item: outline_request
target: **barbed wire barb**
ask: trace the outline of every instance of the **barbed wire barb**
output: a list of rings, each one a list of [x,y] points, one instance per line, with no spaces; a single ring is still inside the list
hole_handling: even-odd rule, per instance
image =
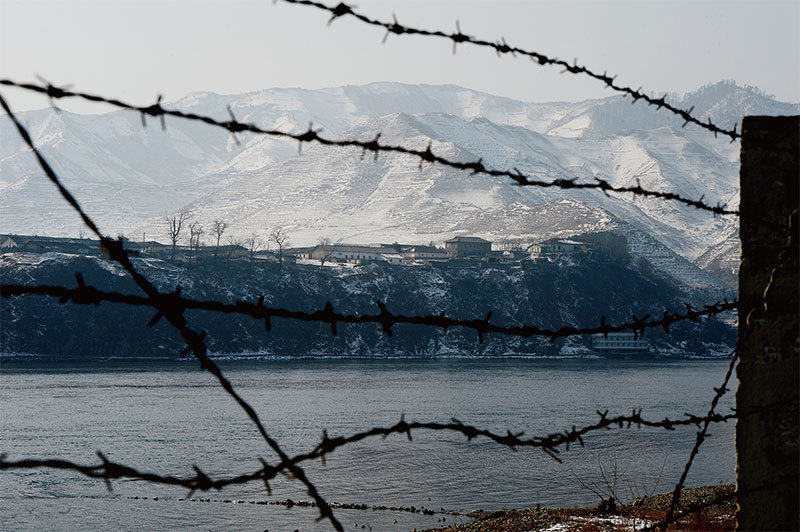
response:
[[[509,178],[521,186],[586,190],[599,190],[608,196],[608,192],[623,193],[674,201],[719,215],[739,215],[739,211],[726,209],[688,198],[672,192],[643,189],[638,186],[616,186],[606,180],[595,176],[592,182],[578,182],[574,179],[557,179],[553,181],[545,181],[522,173],[517,169],[513,171],[488,168],[481,158],[473,162],[464,162],[452,160],[434,154],[430,151],[410,148],[398,145],[380,144],[377,139],[370,141],[351,139],[330,139],[319,135],[320,130],[314,130],[311,124],[305,133],[292,133],[284,131],[264,129],[251,123],[228,121],[220,121],[208,116],[164,108],[160,105],[140,107],[114,99],[90,94],[61,90],[58,97],[63,98],[73,97],[95,102],[103,102],[122,108],[154,116],[161,114],[199,122],[237,132],[245,132],[297,140],[300,144],[299,153],[304,142],[316,142],[323,146],[353,147],[368,151],[404,154],[458,170],[467,170],[493,177]],[[2,79],[0,85],[11,86],[48,95],[48,88],[37,85]]]
[[[36,157],[41,168],[63,197],[79,215],[89,229],[100,239],[101,247],[106,250],[109,258],[120,264],[147,296],[146,298],[179,332],[187,348],[191,350],[199,361],[201,369],[209,371],[214,376],[225,391],[244,411],[270,448],[285,462],[289,458],[275,439],[269,436],[259,416],[248,402],[239,394],[214,361],[209,358],[203,332],[196,332],[188,326],[182,310],[168,302],[149,280],[136,269],[128,253],[124,247],[122,239],[114,240],[105,236],[66,187],[50,165],[35,146],[26,128],[21,124],[8,105],[5,99],[0,94],[0,104],[16,127],[17,131]],[[343,527],[335,517],[314,485],[299,466],[292,465],[289,470],[299,481],[305,485],[310,496],[317,501],[322,516],[328,519],[337,531],[343,531]],[[141,111],[156,116],[163,112],[159,98],[155,105]],[[78,287],[79,291],[88,291],[89,287]]]
[[[58,459],[28,459],[9,461],[5,453],[0,454],[0,470],[58,469],[71,471],[102,481],[109,492],[113,492],[113,480],[132,479],[187,488],[187,501],[197,492],[262,481],[269,496],[273,494],[269,481],[279,475],[299,479],[319,509],[318,520],[328,519],[335,530],[344,530],[331,508],[302,469],[301,464],[318,458],[324,466],[327,455],[344,446],[367,439],[398,435],[412,441],[412,431],[440,431],[463,435],[469,442],[480,437],[516,451],[520,448],[537,448],[561,464],[561,448],[568,450],[575,441],[584,447],[584,436],[600,430],[658,428],[674,432],[679,427],[697,427],[695,441],[681,475],[676,484],[664,519],[644,529],[664,531],[685,516],[742,493],[736,491],[683,507],[679,500],[691,467],[713,425],[797,403],[796,396],[745,411],[733,409],[725,415],[717,412],[718,403],[729,390],[729,382],[739,362],[738,348],[734,349],[721,386],[715,387],[709,410],[702,416],[687,413],[676,419],[647,420],[635,406],[628,415],[611,416],[608,410],[598,411],[596,422],[541,436],[525,437],[525,431],[492,432],[451,418],[448,423],[400,420],[393,425],[368,429],[345,436],[331,436],[323,429],[321,441],[308,452],[290,457],[267,432],[260,418],[209,356],[205,331],[191,329],[184,316],[188,309],[245,316],[262,322],[266,331],[272,330],[272,317],[328,325],[333,336],[337,335],[339,324],[376,324],[390,337],[396,324],[426,325],[446,332],[453,326],[475,331],[479,344],[491,333],[529,338],[536,335],[553,341],[578,335],[631,331],[635,340],[656,326],[669,335],[671,325],[685,321],[697,323],[723,312],[737,310],[745,314],[737,301],[721,301],[696,309],[684,302],[685,311],[675,312],[665,309],[659,318],[633,313],[628,322],[610,326],[602,315],[598,327],[563,325],[555,330],[528,324],[506,326],[491,322],[492,312],[470,319],[451,318],[443,311],[435,315],[404,315],[391,312],[384,301],[376,300],[377,314],[338,313],[329,300],[322,309],[299,311],[267,306],[263,294],[254,302],[203,301],[183,296],[179,286],[173,292],[161,292],[137,269],[122,240],[106,237],[32,142],[31,136],[0,95],[0,102],[47,177],[95,235],[105,256],[121,265],[145,295],[103,291],[87,283],[81,272],[75,272],[75,287],[0,284],[0,297],[43,296],[56,298],[60,304],[100,305],[104,303],[124,304],[156,311],[147,326],[152,327],[165,318],[179,333],[184,345],[180,357],[194,353],[202,370],[209,371],[243,411],[278,458],[275,466],[258,456],[259,468],[246,474],[214,478],[193,464],[191,476],[180,477],[143,472],[111,460],[98,449],[96,466]],[[325,138],[311,121],[306,131],[297,133],[265,128],[237,120],[230,105],[226,105],[229,121],[163,107],[161,93],[152,105],[138,106],[115,99],[71,90],[69,86],[58,87],[37,74],[40,85],[0,80],[0,84],[43,94],[57,114],[59,100],[72,97],[138,112],[144,128],[149,117],[157,117],[165,132],[167,115],[227,129],[237,146],[241,144],[237,134],[246,132],[298,141],[298,155],[306,142],[328,147],[360,148],[362,160],[369,150],[377,161],[380,152],[418,157],[420,172],[425,162],[475,174],[506,178],[519,186],[596,190],[609,197],[612,192],[644,197],[674,201],[719,215],[740,215],[718,199],[715,206],[706,201],[705,193],[695,200],[674,193],[645,189],[637,177],[634,186],[617,186],[595,175],[593,182],[580,182],[576,177],[545,181],[518,170],[493,170],[480,159],[467,163],[434,154],[430,140],[424,150],[380,143],[380,131],[371,141]],[[705,121],[694,116],[695,106],[683,110],[671,104],[666,93],[662,96],[616,83],[617,76],[596,72],[574,60],[570,62],[511,45],[504,37],[491,41],[464,34],[456,18],[456,32],[432,31],[401,24],[394,13],[390,22],[370,18],[356,10],[356,6],[340,2],[333,7],[314,0],[283,0],[287,3],[305,5],[330,13],[327,26],[345,15],[386,31],[381,42],[385,44],[390,34],[450,38],[454,55],[460,43],[494,50],[497,56],[527,57],[539,65],[561,67],[561,72],[592,77],[610,89],[630,98],[633,106],[641,99],[658,110],[664,109],[682,119],[682,128],[693,124],[714,134],[726,136],[734,142],[742,137],[735,122],[732,129],[721,129],[708,115]],[[775,275],[793,242],[797,240],[797,209],[789,217],[789,239],[769,276],[760,304],[748,312],[739,338],[749,335],[759,314],[765,311]],[[763,489],[797,478],[797,470],[747,491]]]
[[[712,413],[702,417],[688,413],[681,419],[648,420],[642,416],[642,409],[633,409],[629,415],[610,416],[608,410],[597,411],[598,421],[580,428],[573,425],[570,430],[540,436],[524,437],[524,431],[506,430],[503,434],[463,423],[458,418],[452,418],[449,423],[406,421],[404,414],[400,416],[400,420],[391,426],[373,428],[346,436],[329,436],[328,431],[323,431],[321,442],[308,452],[296,455],[271,466],[259,457],[260,468],[249,473],[213,479],[198,469],[192,477],[180,477],[145,473],[106,459],[98,466],[87,466],[64,460],[48,459],[25,459],[17,461],[8,461],[6,452],[0,456],[0,470],[48,468],[69,469],[93,478],[103,479],[136,478],[160,484],[167,484],[205,491],[212,489],[220,490],[228,486],[246,484],[255,481],[267,481],[282,473],[291,472],[292,468],[304,462],[320,459],[342,447],[368,439],[379,437],[383,439],[393,434],[402,435],[413,441],[412,431],[416,430],[459,433],[469,441],[479,437],[485,438],[496,444],[514,449],[521,448],[537,448],[559,461],[560,447],[568,448],[569,443],[577,442],[585,447],[583,437],[590,433],[602,430],[641,428],[655,428],[672,431],[681,426],[694,426],[705,423],[723,423],[768,411],[796,401],[797,396],[784,398],[743,412],[734,410],[729,414]]]
[[[492,312],[488,312],[483,318],[461,319],[450,317],[443,313],[428,315],[404,315],[391,312],[384,302],[376,301],[379,313],[337,313],[330,301],[323,308],[313,311],[300,311],[263,305],[263,299],[253,303],[241,301],[228,303],[212,300],[202,300],[181,296],[177,291],[154,298],[101,290],[89,285],[72,288],[49,285],[28,285],[6,284],[0,286],[0,297],[12,297],[37,295],[55,297],[62,303],[72,302],[78,304],[95,305],[101,302],[119,303],[139,307],[154,307],[158,312],[149,323],[153,324],[170,312],[181,313],[186,310],[203,310],[227,314],[237,314],[261,321],[279,318],[309,322],[320,322],[329,324],[334,335],[338,333],[337,323],[360,324],[374,323],[380,325],[383,332],[391,337],[393,325],[400,324],[426,325],[446,331],[453,327],[460,327],[476,331],[479,341],[488,333],[529,338],[533,336],[542,336],[552,340],[581,335],[604,334],[629,330],[643,336],[648,328],[661,328],[668,332],[671,325],[686,320],[693,321],[738,309],[738,301],[720,301],[695,310],[689,305],[685,313],[665,311],[660,319],[654,319],[648,314],[641,318],[634,315],[630,321],[612,325],[608,324],[605,316],[601,316],[599,327],[583,327],[565,325],[554,330],[530,324],[504,326],[491,322]],[[272,325],[266,325],[268,331]]]
[[[707,123],[693,116],[691,112],[666,102],[666,94],[659,98],[652,97],[643,92],[641,87],[635,90],[629,86],[621,85],[616,82],[616,76],[609,76],[605,71],[601,74],[578,63],[577,57],[572,63],[531,50],[509,45],[504,38],[494,41],[464,35],[457,26],[457,33],[434,30],[428,30],[400,24],[395,14],[392,15],[392,23],[375,19],[355,10],[353,6],[341,2],[333,7],[314,0],[282,0],[287,3],[312,7],[331,14],[330,22],[336,18],[351,16],[365,24],[387,30],[381,43],[385,43],[390,33],[449,39],[455,44],[466,43],[479,47],[493,49],[498,56],[509,54],[515,57],[517,54],[531,59],[541,66],[549,65],[563,67],[562,74],[567,72],[577,75],[584,75],[599,81],[612,90],[632,98],[632,104],[640,99],[660,109],[664,109],[680,117],[685,121],[696,125],[713,133],[728,136],[734,141],[742,137],[736,130],[726,130],[714,124],[710,118]]]
[[[671,501],[665,518],[663,523],[670,523],[678,507],[681,493],[685,484],[686,479],[701,446],[706,439],[710,423],[706,421],[713,415],[719,401],[728,390],[727,386],[738,360],[738,348],[732,352],[732,357],[726,372],[721,386],[717,388],[713,388],[715,393],[712,400],[707,416],[702,422],[702,428],[699,419],[697,425],[699,429],[696,435],[696,439],[680,477],[672,493]],[[666,527],[662,530],[666,531]]]

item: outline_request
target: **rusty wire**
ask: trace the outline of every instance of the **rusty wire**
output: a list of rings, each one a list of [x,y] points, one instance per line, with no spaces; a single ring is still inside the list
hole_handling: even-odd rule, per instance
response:
[[[685,314],[665,312],[660,320],[634,317],[633,322],[611,327],[601,320],[601,327],[578,329],[570,326],[551,331],[532,326],[500,327],[489,322],[491,312],[484,319],[456,320],[443,316],[405,316],[392,314],[378,301],[380,313],[372,315],[337,314],[329,303],[323,310],[308,313],[265,307],[261,298],[256,304],[241,302],[229,305],[212,301],[199,301],[159,292],[134,266],[121,242],[105,237],[60,180],[33,144],[27,132],[0,96],[0,102],[35,155],[40,165],[64,198],[78,213],[86,224],[99,238],[110,258],[120,263],[148,297],[101,292],[78,279],[79,288],[9,285],[2,286],[2,296],[33,294],[48,295],[83,304],[99,304],[102,300],[157,308],[156,318],[165,318],[178,329],[187,345],[196,355],[202,368],[212,373],[252,420],[265,440],[282,461],[271,467],[262,461],[263,467],[254,473],[214,481],[197,468],[195,476],[182,478],[146,473],[109,461],[100,452],[101,465],[88,466],[62,460],[25,460],[10,462],[0,456],[0,469],[52,468],[73,470],[90,477],[104,479],[109,486],[112,479],[131,478],[186,487],[191,491],[215,489],[261,479],[269,490],[268,480],[285,469],[304,483],[321,512],[340,531],[341,526],[298,464],[306,460],[321,458],[341,446],[371,437],[405,433],[411,439],[411,430],[446,430],[461,433],[469,439],[480,436],[510,447],[538,447],[558,461],[557,447],[577,441],[583,446],[582,436],[589,432],[617,425],[659,427],[669,430],[681,425],[697,425],[700,429],[688,461],[673,494],[673,499],[662,528],[697,509],[677,512],[678,499],[687,475],[711,424],[741,416],[736,414],[722,415],[715,413],[717,403],[724,394],[737,359],[734,354],[721,388],[717,388],[708,413],[705,417],[692,416],[679,420],[646,421],[635,409],[631,415],[611,418],[604,412],[597,423],[544,437],[522,439],[523,433],[496,434],[454,420],[450,423],[409,423],[402,419],[391,427],[379,427],[347,437],[329,438],[325,433],[321,443],[309,453],[289,458],[268,434],[254,410],[233,388],[213,361],[208,358],[203,334],[189,328],[182,313],[190,308],[247,315],[263,321],[268,328],[271,316],[329,323],[335,335],[337,323],[379,323],[387,335],[396,323],[415,323],[447,328],[457,326],[475,329],[481,342],[485,333],[513,334],[525,337],[540,335],[552,339],[579,334],[605,333],[628,329],[640,334],[648,327],[662,327],[668,332],[669,326],[677,321],[694,320],[737,308],[736,302],[719,302],[697,311],[688,306]],[[226,129],[233,134],[243,131],[295,139],[300,143],[313,142],[328,146],[351,146],[375,153],[392,152],[415,156],[424,161],[493,176],[508,177],[519,185],[600,190],[604,192],[624,192],[676,201],[718,214],[739,214],[720,205],[713,206],[670,193],[646,190],[641,187],[615,187],[603,179],[593,183],[578,183],[574,180],[540,181],[516,171],[489,170],[481,160],[469,163],[451,161],[433,154],[430,144],[425,151],[380,144],[379,135],[372,141],[326,139],[310,126],[306,132],[298,134],[264,129],[234,119],[224,122],[200,115],[164,109],[159,100],[151,106],[139,107],[116,100],[46,85],[42,86],[0,80],[0,84],[19,87],[45,94],[52,99],[75,97],[137,111],[144,116],[160,117],[163,128],[165,115],[199,121]],[[615,85],[614,78],[593,72],[582,66],[509,46],[503,41],[496,43],[476,39],[461,33],[432,32],[370,19],[342,2],[334,7],[307,0],[284,0],[291,3],[308,5],[329,11],[333,19],[350,14],[363,22],[386,28],[387,33],[427,35],[449,38],[455,44],[463,42],[494,48],[498,54],[517,53],[531,57],[541,64],[561,65],[573,74],[584,74],[599,80],[615,90],[670,111],[697,125],[735,139],[740,137],[735,128],[729,131],[699,121],[686,111],[632,89]],[[772,274],[765,290],[765,301],[771,284]]]
[[[786,267],[786,263],[790,253],[795,252],[799,242],[798,235],[798,229],[800,226],[800,210],[795,209],[786,216],[785,226],[787,237],[786,243],[779,253],[775,264],[769,273],[767,285],[764,288],[760,306],[753,308],[746,317],[746,334],[751,330],[755,322],[755,314],[760,313],[765,313],[768,309],[769,297],[774,286],[775,277],[779,270]]]
[[[428,515],[461,516],[461,512],[453,510],[445,510],[442,506],[438,511],[422,506],[409,506],[372,504],[329,501],[328,501],[329,508],[369,511],[380,511],[402,513],[414,513]],[[315,501],[290,499],[264,500],[222,499],[181,497],[172,500],[189,502],[235,504],[247,503],[261,505],[283,506],[288,508],[299,507],[316,507]],[[158,496],[151,498],[147,496],[128,496],[127,499],[140,500],[171,500],[167,497]]]
[[[531,186],[544,188],[579,189],[599,190],[604,193],[630,193],[636,196],[651,197],[674,201],[719,215],[740,215],[738,210],[728,209],[726,205],[721,203],[714,205],[705,202],[703,197],[696,199],[687,198],[673,192],[644,189],[637,179],[636,186],[617,186],[604,179],[595,177],[594,182],[578,182],[576,178],[547,181],[538,179],[515,168],[511,170],[492,169],[485,165],[482,159],[470,162],[454,161],[433,153],[431,143],[424,150],[380,143],[380,132],[371,142],[352,139],[332,139],[324,137],[311,124],[305,132],[295,133],[272,129],[265,129],[251,123],[237,121],[230,110],[230,120],[223,121],[204,115],[163,108],[160,96],[154,104],[147,106],[137,106],[117,99],[59,88],[49,83],[42,85],[18,82],[0,78],[0,85],[11,86],[47,95],[52,100],[75,97],[89,101],[107,103],[116,107],[141,113],[145,125],[145,116],[160,117],[162,127],[166,127],[163,117],[170,116],[200,122],[225,129],[232,134],[244,132],[296,140],[299,144],[315,142],[325,146],[352,147],[359,148],[363,156],[367,151],[377,155],[382,152],[405,154],[418,158],[421,166],[424,161],[472,173],[511,179],[517,186]]]
[[[101,455],[102,464],[98,466],[84,466],[61,460],[3,462],[3,468],[19,467],[50,467],[75,470],[87,475],[109,481],[113,478],[132,477],[150,481],[184,486],[190,489],[218,489],[229,484],[261,479],[268,485],[267,481],[284,468],[304,483],[320,510],[321,517],[327,517],[336,529],[341,530],[341,525],[296,461],[291,460],[267,433],[255,411],[233,388],[216,364],[208,358],[203,334],[190,329],[183,314],[188,308],[202,308],[224,312],[239,312],[263,320],[268,328],[270,317],[289,317],[302,320],[328,322],[335,334],[337,322],[379,322],[384,332],[390,335],[392,326],[397,323],[425,323],[443,328],[458,326],[474,328],[482,341],[483,333],[494,332],[530,336],[537,333],[553,339],[574,334],[607,333],[626,327],[640,333],[647,327],[661,326],[667,331],[672,323],[687,319],[698,320],[700,316],[711,315],[736,308],[736,303],[717,303],[698,311],[688,308],[685,314],[665,312],[661,320],[634,317],[634,322],[620,326],[608,326],[603,319],[599,328],[581,330],[567,327],[554,331],[547,331],[531,326],[503,328],[490,323],[491,313],[481,320],[456,320],[443,316],[409,317],[390,313],[382,303],[378,303],[381,312],[376,315],[345,315],[335,313],[330,303],[325,309],[311,313],[300,313],[264,307],[262,299],[256,304],[239,302],[234,305],[225,305],[218,302],[197,302],[180,297],[179,293],[165,294],[158,291],[134,266],[122,243],[104,236],[100,230],[67,189],[35,146],[26,130],[13,114],[1,95],[0,102],[37,159],[42,168],[64,198],[78,213],[86,224],[100,239],[101,246],[110,258],[120,263],[148,297],[100,292],[84,283],[82,277],[78,276],[78,288],[70,290],[57,287],[38,287],[38,292],[85,304],[97,304],[100,300],[149,305],[157,309],[156,320],[164,317],[179,330],[183,339],[200,361],[201,367],[214,374],[227,393],[233,397],[254,423],[265,440],[281,459],[282,467],[265,465],[259,472],[215,482],[197,468],[195,477],[181,479],[140,472],[126,466],[110,462]],[[390,428],[377,428],[345,438],[331,439],[326,436],[314,452],[320,458],[339,446],[372,436],[403,432],[410,437],[412,429],[453,430],[468,437],[483,436],[510,446],[537,446],[558,461],[556,444],[578,441],[583,445],[582,434],[615,424],[655,426],[644,420],[635,410],[631,416],[610,419],[605,412],[597,424],[540,439],[521,440],[521,433],[500,435],[465,425],[456,420],[449,424],[427,423],[408,424],[403,420]],[[30,287],[4,285],[3,295],[35,293]],[[706,424],[731,418],[711,413],[705,418],[690,417],[689,421]],[[167,113],[157,103],[152,110],[138,109],[141,113],[164,117]],[[292,137],[300,141],[319,140],[312,128],[306,134]],[[660,426],[669,429],[682,423],[665,419]],[[424,160],[436,160],[429,147],[420,157]]]
[[[465,43],[494,50],[499,55],[507,55],[528,57],[537,64],[563,67],[563,71],[578,75],[586,75],[603,83],[609,88],[632,98],[634,104],[640,100],[660,109],[664,109],[684,119],[683,126],[693,123],[711,132],[729,137],[732,142],[741,138],[736,125],[730,130],[723,129],[712,122],[710,116],[706,123],[692,115],[694,108],[681,109],[667,102],[666,95],[659,98],[652,97],[643,92],[641,87],[637,89],[615,83],[616,76],[610,76],[605,72],[601,74],[577,63],[577,59],[571,64],[564,60],[548,56],[542,53],[525,49],[510,45],[503,39],[496,41],[490,41],[478,38],[462,33],[460,25],[456,22],[456,32],[436,31],[426,30],[400,24],[395,16],[392,22],[382,21],[371,18],[357,11],[354,6],[341,2],[333,7],[313,0],[282,0],[287,3],[313,7],[331,14],[328,24],[341,17],[350,16],[366,24],[386,29],[384,40],[391,34],[400,35],[413,35],[443,38],[452,41],[454,53],[457,44]]]

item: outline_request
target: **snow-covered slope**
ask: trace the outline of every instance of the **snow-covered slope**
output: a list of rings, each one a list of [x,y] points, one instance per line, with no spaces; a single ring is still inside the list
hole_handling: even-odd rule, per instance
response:
[[[725,240],[710,248],[693,262],[694,264],[705,271],[709,272],[730,286],[735,288],[738,287],[738,275],[740,264],[740,251],[741,245],[738,231]]]
[[[144,129],[139,115],[125,110],[91,117],[44,110],[22,114],[38,145],[71,190],[107,233],[165,239],[163,215],[190,206],[195,220],[207,226],[214,218],[229,222],[227,237],[243,238],[254,233],[264,238],[276,226],[286,226],[295,245],[311,244],[321,237],[354,242],[397,241],[423,242],[443,240],[457,234],[476,234],[496,239],[512,237],[543,238],[605,229],[613,218],[623,220],[691,260],[736,232],[736,219],[718,217],[672,202],[578,191],[516,187],[507,180],[459,172],[400,155],[381,155],[376,161],[357,150],[305,145],[299,156],[296,143],[248,134],[231,135],[199,123],[167,118],[165,132],[152,117]],[[227,105],[238,119],[265,127],[300,132],[312,122],[328,137],[372,139],[380,131],[382,142],[420,148],[431,142],[435,153],[465,162],[482,158],[488,166],[505,169],[517,168],[540,179],[606,179],[617,185],[635,184],[736,206],[738,190],[738,146],[690,126],[686,128],[669,114],[616,97],[575,103],[530,104],[458,87],[378,83],[318,90],[272,89],[231,96],[197,92],[169,105],[175,108],[228,120]],[[8,120],[0,120],[0,232],[78,235],[80,222],[44,177]],[[741,112],[766,114],[797,113],[797,106],[777,102],[753,89],[722,82],[676,99],[684,106],[695,105],[697,113],[730,128]]]

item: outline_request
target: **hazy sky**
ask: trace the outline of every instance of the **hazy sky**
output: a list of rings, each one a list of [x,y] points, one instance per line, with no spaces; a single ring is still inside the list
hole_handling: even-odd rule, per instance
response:
[[[34,81],[36,73],[56,84],[71,84],[78,89],[150,104],[160,92],[170,101],[196,90],[238,93],[273,87],[323,87],[383,81],[441,84],[451,83],[527,101],[579,100],[612,94],[598,82],[537,65],[523,58],[498,57],[491,51],[462,45],[455,56],[450,43],[439,39],[391,35],[382,46],[383,31],[349,19],[339,19],[328,28],[326,14],[311,8],[270,1],[65,1],[0,0],[0,77]],[[432,29],[453,30],[458,19],[464,33],[494,41],[504,37],[511,44],[581,63],[619,76],[618,81],[653,92],[688,91],[724,78],[756,86],[784,101],[800,102],[800,1],[670,1],[356,0],[359,11],[389,20],[394,12],[401,23]],[[17,109],[45,107],[45,99],[4,87],[2,91]],[[69,108],[91,113],[106,110],[94,104]]]

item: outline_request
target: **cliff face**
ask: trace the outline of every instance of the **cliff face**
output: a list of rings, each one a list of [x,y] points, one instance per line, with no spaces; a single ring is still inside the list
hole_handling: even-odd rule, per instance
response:
[[[491,310],[493,323],[506,325],[531,324],[553,329],[563,325],[596,326],[604,314],[608,323],[628,321],[633,314],[659,316],[666,310],[681,311],[685,302],[699,306],[717,301],[718,293],[691,291],[638,262],[633,265],[598,256],[589,255],[517,269],[498,265],[443,265],[411,267],[380,265],[323,267],[307,265],[280,265],[273,263],[223,262],[179,266],[152,259],[135,259],[136,266],[164,292],[180,287],[184,296],[233,302],[238,300],[255,301],[263,295],[265,305],[305,311],[321,309],[329,301],[337,311],[347,313],[376,313],[379,299],[394,313],[409,315],[445,313],[450,316],[466,319],[482,318]],[[193,328],[206,331],[209,347],[214,354],[252,352],[284,356],[471,356],[512,354],[561,355],[588,353],[589,338],[581,337],[555,341],[488,335],[481,345],[474,332],[456,329],[445,331],[426,326],[396,325],[390,338],[375,325],[339,325],[336,337],[327,325],[274,318],[269,332],[263,323],[244,317],[189,310],[186,317]],[[154,310],[108,303],[92,306],[60,303],[57,299],[31,296],[1,300],[0,352],[86,357],[131,356],[177,356],[183,346],[175,330],[163,320],[148,329]],[[142,293],[119,267],[103,258],[55,253],[7,253],[0,256],[0,271],[4,284],[48,284],[75,287],[75,274],[80,271],[87,283],[102,289],[134,294]],[[685,322],[672,328],[670,337],[661,330],[650,329],[645,336],[662,353],[704,355],[719,351],[736,340],[733,329],[712,319],[699,324]]]

